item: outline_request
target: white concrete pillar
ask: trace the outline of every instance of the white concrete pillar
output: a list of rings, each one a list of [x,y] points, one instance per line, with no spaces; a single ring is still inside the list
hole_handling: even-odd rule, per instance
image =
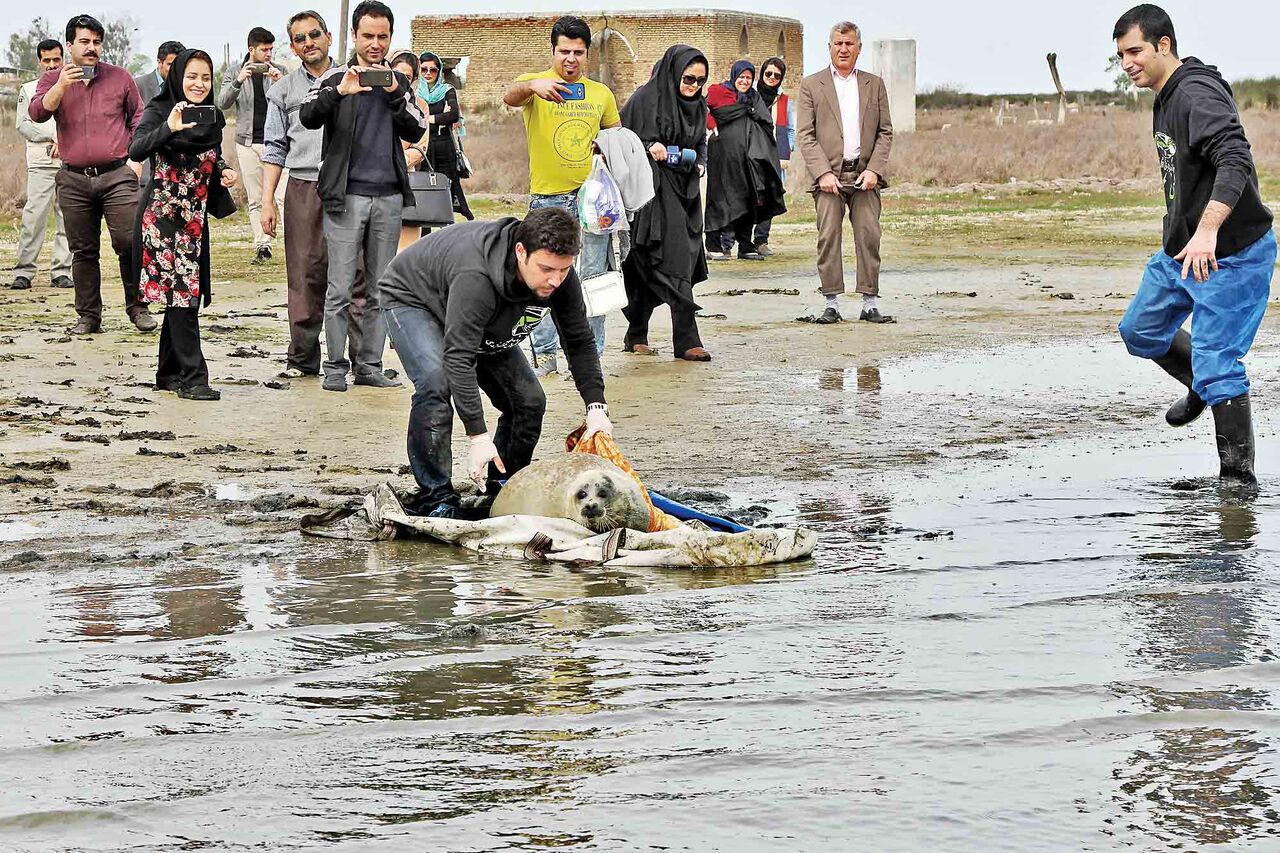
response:
[[[895,132],[913,132],[916,127],[916,43],[914,39],[886,39],[871,42],[870,55],[871,70],[883,78],[889,98],[891,116]]]

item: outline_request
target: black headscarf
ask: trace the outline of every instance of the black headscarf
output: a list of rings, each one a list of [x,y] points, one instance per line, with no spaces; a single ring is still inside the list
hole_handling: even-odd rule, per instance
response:
[[[774,56],[766,60],[760,67],[760,74],[756,88],[766,107],[772,107],[776,100],[781,88],[781,77],[776,85],[770,86],[766,84],[764,75],[767,68],[772,65],[778,68],[782,76],[785,77],[786,69],[785,61],[780,57]]]
[[[158,94],[152,100],[147,109],[157,109],[165,116],[165,120],[175,104],[187,100],[181,85],[186,66],[193,58],[208,62],[211,74],[214,68],[211,57],[204,51],[196,49],[186,49],[177,55],[171,65],[167,77]],[[216,110],[215,122],[211,125],[200,125],[172,134],[164,144],[165,148],[182,153],[197,154],[213,149],[221,143],[226,122],[221,110]],[[213,82],[211,78],[209,90],[199,104],[187,103],[191,105],[214,105]]]
[[[740,59],[733,63],[729,77],[723,84],[736,95],[739,103],[746,104],[750,102],[752,93],[750,88],[744,93],[738,92],[735,85],[738,78],[744,71],[750,71],[754,81],[757,77],[756,69],[753,63],[746,59]]]
[[[686,68],[698,61],[708,66],[705,56],[697,49],[687,45],[679,44],[668,48],[661,60],[655,65],[649,81],[644,84],[628,99],[621,112],[622,123],[643,140],[660,142],[685,148],[695,148],[706,132],[707,105],[700,93],[688,99],[680,95],[680,80]]]

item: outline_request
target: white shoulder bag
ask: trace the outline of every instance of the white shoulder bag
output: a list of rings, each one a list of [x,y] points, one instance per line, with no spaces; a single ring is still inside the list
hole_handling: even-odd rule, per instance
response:
[[[609,236],[614,269],[583,279],[581,285],[587,316],[592,317],[602,316],[613,311],[622,309],[628,305],[619,253],[614,233]]]

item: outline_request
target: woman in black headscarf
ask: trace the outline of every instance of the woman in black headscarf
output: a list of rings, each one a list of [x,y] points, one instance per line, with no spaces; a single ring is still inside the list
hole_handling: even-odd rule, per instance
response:
[[[657,353],[648,343],[649,320],[655,308],[665,302],[671,309],[675,357],[692,361],[709,361],[711,356],[702,346],[697,327],[692,287],[708,277],[702,242],[703,221],[699,184],[706,158],[706,105],[701,94],[708,75],[708,61],[700,51],[684,44],[670,47],[651,73],[651,78],[630,97],[621,112],[622,124],[638,136],[651,155],[655,198],[637,212],[631,226],[632,249],[622,267],[629,305],[623,310],[629,324],[624,343],[624,351],[648,354]]]
[[[222,137],[226,119],[213,103],[213,59],[202,50],[185,50],[177,55],[157,96],[148,103],[130,145],[129,158],[137,163],[151,158],[151,177],[142,194],[134,238],[134,262],[143,301],[165,304],[156,381],[157,390],[172,390],[187,400],[219,400],[220,394],[208,386],[208,370],[200,346],[198,318],[200,303],[210,304],[208,214],[221,218],[231,215],[237,209],[228,191],[238,177],[222,159]],[[184,121],[184,108],[201,106],[199,120]]]
[[[731,230],[738,243],[738,259],[762,260],[754,248],[753,227],[757,223],[786,212],[772,116],[754,87],[755,68],[748,60],[735,61],[728,81],[711,86],[706,96],[711,119],[708,123],[716,131],[708,166],[706,228],[709,235]]]

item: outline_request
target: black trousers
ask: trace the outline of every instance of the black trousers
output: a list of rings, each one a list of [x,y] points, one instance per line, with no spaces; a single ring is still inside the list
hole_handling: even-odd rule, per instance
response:
[[[731,250],[736,241],[738,253],[755,251],[755,244],[764,240],[753,240],[753,229],[756,225],[754,212],[744,215],[731,223],[731,227],[718,231],[707,231],[706,236],[706,243],[708,251],[727,252]],[[766,224],[766,239],[768,234]]]
[[[624,340],[624,349],[630,349],[636,344],[648,344],[650,320],[655,309],[662,304],[668,304],[648,287],[635,281],[635,276],[629,274],[625,279],[628,303],[623,312],[629,323]],[[674,352],[678,357],[693,348],[702,346],[694,308],[684,303],[670,304],[672,323]]]
[[[198,306],[183,308],[170,306],[164,312],[159,343],[159,362],[155,383],[162,387],[176,383],[180,388],[191,388],[208,385],[209,376],[206,362],[202,353],[199,331]]]

